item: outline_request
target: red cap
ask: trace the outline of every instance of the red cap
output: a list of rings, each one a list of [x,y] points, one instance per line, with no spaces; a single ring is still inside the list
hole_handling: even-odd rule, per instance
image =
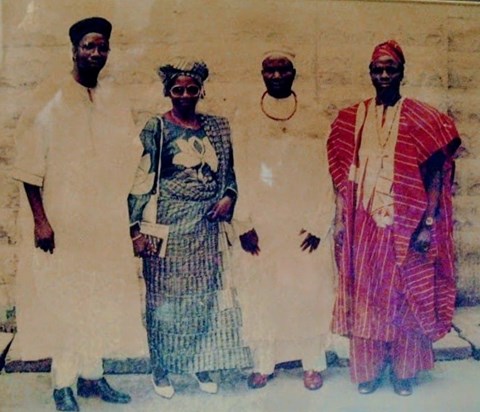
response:
[[[373,52],[371,60],[372,62],[383,56],[387,56],[391,58],[398,63],[405,64],[405,60],[403,52],[399,44],[394,40],[389,40],[376,46]]]

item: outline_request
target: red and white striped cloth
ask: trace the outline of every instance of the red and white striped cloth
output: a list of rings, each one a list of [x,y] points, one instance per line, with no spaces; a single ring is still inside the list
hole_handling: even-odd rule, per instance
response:
[[[369,100],[341,111],[333,124],[327,146],[330,172],[335,186],[344,203],[343,218],[346,229],[343,245],[336,250],[339,278],[332,328],[334,332],[354,338],[351,347],[353,363],[352,378],[357,382],[371,375],[365,368],[375,368],[374,361],[368,362],[370,366],[364,365],[369,354],[384,357],[383,349],[375,350],[374,346],[384,342],[392,342],[394,352],[402,353],[399,348],[426,350],[424,354],[410,355],[410,365],[394,363],[394,369],[404,375],[410,375],[411,363],[417,370],[428,368],[432,342],[444,336],[450,330],[455,298],[454,259],[452,224],[451,185],[453,166],[453,153],[459,143],[458,133],[452,119],[426,104],[406,98],[402,106],[394,158],[394,224],[380,229],[356,198],[357,184],[348,178],[351,165],[358,167],[362,129],[356,135],[357,110],[361,104],[370,104]],[[424,214],[428,202],[420,166],[440,149],[446,156],[443,173],[444,179],[431,247],[426,255],[415,252],[409,247],[412,236]]]

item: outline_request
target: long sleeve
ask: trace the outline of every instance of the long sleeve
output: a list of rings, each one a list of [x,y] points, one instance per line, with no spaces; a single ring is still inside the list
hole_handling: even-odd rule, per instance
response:
[[[230,127],[227,120],[228,138],[228,142],[227,155],[228,153],[227,167],[225,179],[225,189],[223,195],[227,195],[233,198],[233,206],[227,219],[227,221],[231,222],[235,209],[238,196],[238,189],[236,175],[234,165],[234,153],[232,140],[231,135]]]
[[[331,229],[333,224],[335,212],[335,196],[328,168],[328,164],[325,146],[323,142],[316,144],[312,151],[315,157],[311,161],[316,163],[318,167],[316,166],[317,174],[311,177],[313,185],[310,189],[320,192],[315,197],[319,200],[314,210],[307,218],[305,230],[323,239]]]
[[[24,113],[20,119],[15,138],[16,148],[16,155],[12,177],[17,180],[40,187],[43,186],[43,180],[47,169],[48,137],[44,129],[42,119],[46,114],[42,112],[42,108],[38,102],[34,102]]]
[[[232,145],[230,145],[229,154],[229,158],[227,168],[226,178],[225,193],[230,192],[234,193],[236,198],[238,195],[238,190],[236,176],[234,166],[234,158],[233,149]]]
[[[238,196],[234,212],[232,223],[237,233],[242,234],[252,229],[253,227],[253,222],[250,209],[251,205],[250,192],[252,189],[249,173],[251,166],[248,161],[247,147],[247,143],[244,139],[239,145],[235,147],[235,166],[238,189]]]
[[[140,138],[143,148],[143,153],[137,168],[132,188],[128,197],[128,204],[130,224],[134,225],[141,222],[144,210],[151,197],[152,189],[154,185],[156,173],[158,166],[159,154],[157,153],[158,149],[158,138],[160,131],[158,118],[154,117],[147,122],[140,134]]]

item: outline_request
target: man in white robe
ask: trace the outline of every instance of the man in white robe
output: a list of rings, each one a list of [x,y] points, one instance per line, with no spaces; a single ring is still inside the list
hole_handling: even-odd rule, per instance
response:
[[[134,131],[131,113],[112,87],[98,82],[98,76],[107,61],[111,24],[105,19],[96,17],[78,21],[70,29],[73,57],[73,71],[64,77],[49,80],[34,93],[31,104],[22,116],[16,135],[17,154],[13,177],[23,183],[19,220],[21,239],[17,277],[17,334],[15,343],[23,360],[51,358],[54,386],[53,396],[58,410],[80,410],[71,387],[77,382],[77,395],[84,397],[95,396],[112,403],[128,403],[131,396],[111,388],[103,376],[102,359],[106,357],[137,357],[146,355],[146,338],[141,319],[140,291],[129,233],[127,198],[141,151]]]
[[[248,380],[249,388],[262,388],[273,375],[275,364],[301,359],[304,371],[304,386],[310,390],[319,389],[323,382],[321,373],[326,367],[325,351],[329,343],[329,329],[333,299],[333,262],[331,254],[330,229],[333,221],[334,201],[323,142],[318,136],[316,113],[291,89],[295,74],[292,55],[279,51],[268,54],[262,64],[262,74],[267,89],[261,98],[261,110],[255,105],[256,113],[249,113],[235,129],[246,138],[235,146],[235,161],[239,190],[239,197],[234,217],[241,243],[235,250],[233,268],[237,273],[237,279],[244,317],[245,334],[254,353],[254,369]]]

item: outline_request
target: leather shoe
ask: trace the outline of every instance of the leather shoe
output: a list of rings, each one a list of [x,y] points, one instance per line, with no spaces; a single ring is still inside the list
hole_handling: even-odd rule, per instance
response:
[[[361,394],[368,394],[372,393],[376,391],[380,385],[380,379],[377,378],[370,381],[364,382],[358,384],[358,392]]]
[[[303,378],[305,388],[309,389],[310,390],[317,390],[321,388],[323,384],[323,379],[321,373],[317,371],[313,370],[308,370],[310,371],[304,371]]]
[[[61,411],[80,411],[74,395],[73,390],[69,387],[65,387],[60,389],[54,389],[53,393],[53,397],[56,405],[56,410]]]
[[[100,397],[103,401],[113,403],[121,403],[123,404],[131,402],[131,398],[129,395],[114,389],[110,386],[104,377],[100,379],[96,380],[90,380],[79,377],[77,384],[77,394],[82,397],[88,398],[89,397]]]
[[[249,388],[253,389],[257,389],[265,387],[268,381],[268,380],[272,379],[274,375],[273,374],[267,375],[268,374],[263,374],[256,372],[252,372],[249,376],[247,380],[247,384]]]
[[[397,378],[393,380],[393,388],[395,393],[401,396],[410,396],[412,393],[412,379],[397,379]]]

